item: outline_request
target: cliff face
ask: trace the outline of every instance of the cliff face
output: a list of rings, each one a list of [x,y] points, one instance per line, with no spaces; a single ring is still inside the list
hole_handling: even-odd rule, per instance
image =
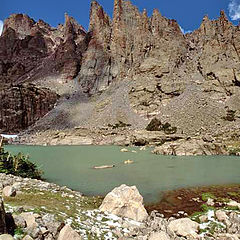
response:
[[[12,15],[5,21],[3,34],[0,38],[0,83],[5,84],[21,84],[25,82],[41,83],[41,87],[47,85],[45,79],[62,79],[58,83],[58,87],[65,88],[69,84],[77,82],[77,89],[72,90],[74,94],[75,113],[70,118],[78,119],[74,124],[81,125],[81,117],[84,112],[75,109],[82,102],[82,98],[77,98],[79,89],[88,96],[99,96],[95,93],[104,93],[99,99],[95,106],[89,105],[92,112],[92,118],[84,119],[87,125],[93,122],[97,125],[102,125],[104,121],[118,121],[119,117],[135,125],[156,115],[161,117],[163,121],[168,121],[175,125],[184,132],[200,132],[203,126],[212,127],[221,126],[225,124],[222,120],[231,110],[235,113],[237,122],[240,115],[240,91],[240,26],[233,26],[222,11],[220,17],[214,21],[204,17],[200,28],[191,33],[184,35],[176,21],[167,19],[156,9],[150,18],[146,11],[141,12],[127,0],[115,0],[113,19],[108,16],[96,1],[92,1],[91,6],[89,30],[87,33],[73,18],[66,15],[64,25],[53,28],[41,20],[36,22],[25,15],[19,14]],[[86,106],[86,100],[84,100],[83,110]],[[99,110],[98,105],[105,106]],[[104,97],[106,104],[101,102]],[[89,109],[85,116],[89,116]],[[129,83],[124,85],[124,81]]]
[[[38,88],[31,84],[25,84],[21,85],[16,85],[0,91],[0,110],[1,108],[0,117],[0,129],[5,132],[16,132],[16,130],[20,130],[24,129],[42,117],[52,109],[57,100],[57,94],[54,93],[47,89]]]
[[[186,53],[186,41],[178,25],[175,20],[169,20],[161,16],[159,12],[155,10],[152,17],[148,18],[146,10],[142,13],[128,1],[114,0],[114,14],[112,22],[96,1],[92,2],[90,18],[90,28],[91,38],[82,66],[79,79],[86,92],[94,93],[97,90],[105,89],[115,79],[121,79],[125,77],[130,76],[137,71],[141,63],[146,59],[150,57],[158,59],[162,72],[168,72],[179,60],[182,54]]]
[[[92,94],[100,90],[104,90],[112,82],[111,65],[111,54],[109,46],[111,39],[111,20],[104,11],[102,7],[94,0],[91,5],[90,19],[89,30],[88,37],[89,35],[89,40],[87,48],[83,56],[81,68],[78,78],[80,84],[83,88],[84,92]]]
[[[36,22],[25,15],[21,14],[13,14],[4,23],[4,28],[3,33],[0,39],[0,64],[1,74],[0,81],[3,82],[19,83],[27,81],[33,81],[33,79],[51,75],[63,75],[64,78],[71,79],[76,76],[79,71],[82,54],[86,47],[85,39],[86,33],[82,26],[77,24],[75,20],[67,15],[65,17],[65,24],[60,26],[56,29],[51,27],[42,21]]]

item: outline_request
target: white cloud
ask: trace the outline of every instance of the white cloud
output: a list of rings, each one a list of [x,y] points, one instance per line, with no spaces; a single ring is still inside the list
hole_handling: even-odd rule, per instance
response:
[[[230,2],[228,6],[229,14],[229,15],[232,21],[233,20],[239,20],[240,18],[240,0],[230,0]]]
[[[1,36],[3,29],[3,21],[0,20],[0,36]]]
[[[182,31],[183,34],[191,33],[193,31],[187,30],[189,31],[185,31],[181,26],[179,26],[181,31]]]

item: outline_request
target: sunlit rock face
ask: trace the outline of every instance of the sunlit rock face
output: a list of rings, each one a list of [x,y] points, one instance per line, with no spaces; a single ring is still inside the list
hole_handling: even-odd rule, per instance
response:
[[[70,96],[74,92],[76,102],[81,102],[82,98],[77,99],[78,90],[89,97],[100,93],[104,93],[114,85],[116,90],[109,92],[113,100],[106,104],[106,112],[102,113],[100,109],[93,119],[88,117],[87,121],[98,125],[116,116],[117,121],[122,120],[142,126],[141,122],[155,116],[160,117],[162,121],[169,122],[183,133],[201,134],[205,132],[209,132],[226,125],[225,118],[229,112],[233,111],[237,120],[240,115],[240,56],[240,26],[234,26],[227,18],[224,12],[220,12],[220,17],[214,21],[204,17],[199,29],[187,34],[183,34],[178,24],[175,20],[165,18],[156,8],[150,17],[145,10],[141,12],[130,1],[116,0],[112,3],[114,10],[112,19],[105,13],[103,8],[95,1],[91,2],[89,30],[87,31],[71,17],[66,14],[64,24],[54,28],[41,20],[37,22],[23,14],[14,14],[5,20],[3,32],[0,38],[0,76],[1,88],[5,89],[10,85],[22,84],[26,82],[49,87],[54,91],[58,91],[61,86],[64,90],[67,84],[71,85]],[[80,125],[82,121],[71,121],[71,124]],[[76,120],[83,113],[75,112]],[[124,81],[128,81],[129,85],[121,85]],[[118,89],[117,97],[113,97]],[[120,95],[125,97],[120,99]],[[95,123],[96,118],[99,122]]]

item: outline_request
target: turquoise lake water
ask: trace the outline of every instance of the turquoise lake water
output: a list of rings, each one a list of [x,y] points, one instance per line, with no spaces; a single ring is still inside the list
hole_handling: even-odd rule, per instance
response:
[[[140,151],[139,148],[127,148],[131,151],[136,149],[137,153],[127,152],[120,152],[121,147],[115,146],[19,146],[9,145],[4,148],[13,153],[22,152],[30,155],[30,160],[38,164],[44,172],[44,178],[48,181],[77,190],[86,195],[104,195],[120,184],[136,185],[143,197],[145,202],[153,202],[159,199],[162,191],[188,187],[208,185],[240,183],[240,157],[226,156],[202,156],[186,157],[164,156],[152,154],[150,150]],[[115,165],[114,168],[98,170],[92,168],[100,165]],[[129,165],[122,163],[129,159],[135,162]]]

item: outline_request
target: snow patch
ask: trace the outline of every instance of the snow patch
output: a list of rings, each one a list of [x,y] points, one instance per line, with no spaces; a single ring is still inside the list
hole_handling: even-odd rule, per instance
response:
[[[5,134],[1,134],[0,133],[1,137],[8,139],[13,139],[18,137],[18,135],[11,135]]]

